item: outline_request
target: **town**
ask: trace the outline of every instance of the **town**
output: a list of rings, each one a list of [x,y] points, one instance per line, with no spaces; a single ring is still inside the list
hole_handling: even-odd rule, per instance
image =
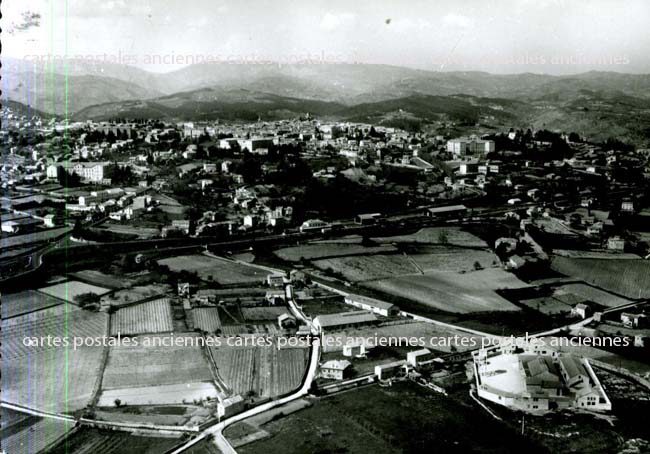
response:
[[[281,422],[307,418],[334,448],[348,439],[346,425],[374,425],[387,409],[404,404],[407,412],[427,404],[464,417],[459,427],[482,425],[482,447],[500,443],[499,434],[507,433],[514,449],[556,450],[571,435],[576,450],[592,450],[595,433],[609,450],[622,438],[628,447],[648,448],[643,425],[630,423],[629,402],[650,402],[650,197],[650,151],[612,138],[598,143],[571,131],[461,124],[449,118],[416,130],[384,125],[321,120],[306,112],[294,119],[245,121],[170,121],[118,118],[108,121],[70,121],[3,105],[1,276],[2,280],[3,356],[13,364],[3,379],[3,407],[18,424],[31,414],[48,434],[34,451],[63,452],[67,447],[106,442],[146,447],[154,452],[269,452],[295,435],[279,430]],[[375,428],[363,443],[386,443],[412,451],[419,430],[434,421],[424,409],[420,423],[399,436]],[[75,335],[74,346],[49,342],[26,345],[24,336]],[[557,347],[515,344],[516,335],[544,341],[569,340]],[[70,364],[65,381],[57,380],[55,366],[65,355]],[[4,441],[13,447],[24,443],[28,432],[17,430]],[[572,410],[583,416],[580,430],[565,422]],[[335,412],[342,421],[323,420],[322,412]],[[35,364],[44,372],[37,377],[26,373]],[[455,437],[437,443],[471,443]]]

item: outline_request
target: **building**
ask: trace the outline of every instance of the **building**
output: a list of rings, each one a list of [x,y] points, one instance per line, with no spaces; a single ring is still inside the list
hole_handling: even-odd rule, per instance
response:
[[[625,312],[621,314],[621,322],[625,327],[632,328],[640,328],[644,327],[648,325],[647,320],[648,320],[646,314],[639,314],[625,313]]]
[[[330,223],[317,219],[312,219],[304,221],[300,228],[300,232],[305,232],[309,231],[326,229],[331,227]]]
[[[352,371],[352,365],[349,361],[345,360],[331,360],[324,363],[320,366],[320,373],[321,377],[327,379],[342,380],[349,377]]]
[[[402,375],[406,375],[409,369],[409,365],[404,361],[397,361],[388,363],[375,366],[374,370],[375,374],[379,380],[386,380],[397,377]]]
[[[447,151],[455,156],[478,155],[483,155],[495,151],[495,143],[491,140],[483,140],[475,138],[460,138],[447,141]]]
[[[296,326],[296,319],[288,313],[284,313],[279,315],[277,319],[279,328],[284,329],[294,327]]]
[[[586,359],[559,353],[547,346],[535,343],[524,347],[482,349],[472,353],[474,358],[474,372],[478,396],[491,402],[517,410],[534,413],[545,413],[550,411],[574,408],[596,411],[611,411],[611,403],[595,373]]]
[[[365,344],[361,343],[362,344],[347,344],[343,346],[343,356],[348,357],[352,357],[361,358],[365,357],[366,352],[366,348]]]
[[[618,236],[613,236],[607,239],[607,248],[610,250],[620,251],[624,251],[625,247],[625,240]]]
[[[314,326],[323,330],[338,330],[358,326],[372,325],[379,321],[374,314],[363,311],[356,311],[352,312],[347,312],[331,314],[325,314],[315,317],[313,321]]]
[[[424,348],[418,350],[407,352],[407,361],[412,367],[416,367],[422,363],[422,362],[426,362],[434,360],[434,356],[429,349]]]
[[[244,409],[245,405],[244,399],[240,395],[237,395],[222,399],[218,402],[217,409],[217,413],[219,418],[229,417],[240,412]]]
[[[285,282],[285,276],[281,274],[268,274],[266,280],[267,285],[271,287],[283,287]]]
[[[359,295],[350,294],[345,297],[344,301],[345,303],[359,308],[368,311],[387,317],[397,315],[399,312],[399,308],[393,304],[372,298]]]
[[[439,218],[446,218],[452,216],[457,216],[464,215],[467,211],[467,207],[463,205],[451,205],[453,206],[448,206],[428,208],[426,213],[428,217]]]
[[[356,216],[354,221],[356,224],[363,225],[374,224],[378,223],[381,218],[381,213],[370,213],[366,214],[360,214]]]
[[[583,303],[579,303],[572,308],[571,313],[574,316],[580,317],[580,318],[584,319],[591,315],[591,308],[587,305]]]
[[[72,166],[71,170],[76,174],[83,180],[90,182],[96,182],[98,183],[103,181],[105,177],[105,169],[109,164],[105,162],[80,162]]]

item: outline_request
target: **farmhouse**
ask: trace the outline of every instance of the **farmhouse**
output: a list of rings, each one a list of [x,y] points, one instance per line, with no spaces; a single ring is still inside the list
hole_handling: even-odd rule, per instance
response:
[[[399,312],[399,308],[393,304],[372,298],[352,294],[345,297],[345,303],[359,308],[365,310],[373,312],[379,315],[385,316],[385,317],[397,315]]]
[[[218,403],[217,407],[217,411],[219,418],[228,417],[240,412],[244,409],[244,402],[243,398],[239,395],[235,395],[224,399],[221,399]]]
[[[322,378],[338,380],[341,380],[350,376],[352,371],[352,365],[349,361],[345,360],[331,360],[322,364],[320,369]]]
[[[320,329],[331,329],[333,330],[368,325],[374,324],[378,322],[377,318],[374,314],[363,311],[356,311],[352,312],[319,315],[314,319],[313,324]]]
[[[295,327],[296,325],[296,319],[289,314],[288,313],[284,313],[279,315],[277,319],[279,328],[282,329],[290,327]]]
[[[611,410],[611,403],[588,361],[568,354],[561,354],[546,347],[542,350],[536,346],[508,350],[482,349],[473,353],[476,384],[479,397],[510,408],[531,413],[543,413],[560,409],[577,408],[596,411],[604,411]]]

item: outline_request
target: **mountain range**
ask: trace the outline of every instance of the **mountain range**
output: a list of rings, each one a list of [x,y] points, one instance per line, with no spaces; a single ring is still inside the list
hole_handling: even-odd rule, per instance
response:
[[[425,121],[451,118],[472,122],[486,116],[518,126],[570,129],[589,135],[618,134],[630,140],[647,141],[650,110],[650,75],[607,72],[591,72],[567,76],[557,76],[527,73],[511,75],[498,75],[481,72],[436,72],[384,65],[356,64],[246,64],[211,63],[195,64],[169,73],[152,73],[131,66],[82,60],[57,61],[50,66],[23,60],[3,58],[2,77],[3,98],[21,103],[50,114],[62,115],[67,112],[72,118],[101,120],[119,117],[147,117],[173,119],[225,119],[288,118],[308,112],[318,116],[341,119],[382,121],[396,116]]]

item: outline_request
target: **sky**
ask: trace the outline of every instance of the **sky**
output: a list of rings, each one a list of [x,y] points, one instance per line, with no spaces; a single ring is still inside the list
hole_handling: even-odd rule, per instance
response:
[[[650,74],[650,0],[413,0],[129,0],[22,0],[3,3],[3,54],[13,57],[44,60],[48,58],[80,58],[128,64],[156,72],[167,72],[199,61],[259,62],[378,63],[440,71],[457,70],[475,70],[496,73],[523,73],[570,74],[593,70]]]

